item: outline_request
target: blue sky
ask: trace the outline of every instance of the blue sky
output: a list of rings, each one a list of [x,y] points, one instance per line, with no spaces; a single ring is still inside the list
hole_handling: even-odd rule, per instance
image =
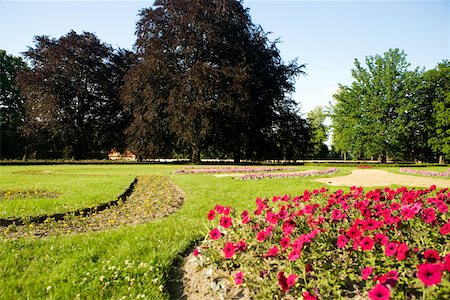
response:
[[[389,48],[399,48],[404,50],[412,67],[432,68],[443,59],[450,59],[450,1],[294,1],[245,0],[244,6],[249,7],[253,22],[261,25],[267,31],[272,32],[272,39],[279,38],[282,42],[278,45],[281,55],[285,61],[298,58],[299,63],[307,63],[306,71],[308,75],[298,78],[294,98],[301,103],[304,114],[316,106],[328,104],[339,83],[348,85],[352,81],[350,73],[355,58],[362,60],[369,55],[385,53]],[[0,48],[13,55],[18,55],[33,44],[33,36],[38,35],[47,35],[58,38],[72,29],[78,32],[85,31],[94,32],[101,40],[114,46],[130,49],[135,41],[134,31],[138,12],[141,8],[150,6],[154,1],[24,1],[0,0]]]

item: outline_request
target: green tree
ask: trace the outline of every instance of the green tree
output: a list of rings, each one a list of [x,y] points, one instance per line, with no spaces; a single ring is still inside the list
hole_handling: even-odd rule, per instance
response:
[[[23,152],[23,146],[20,131],[20,127],[24,124],[25,115],[24,102],[22,97],[20,97],[19,90],[15,82],[15,78],[19,72],[26,69],[27,67],[24,61],[19,57],[15,57],[7,54],[5,50],[0,50],[0,158],[19,158]]]
[[[311,157],[324,158],[328,157],[328,149],[325,143],[328,138],[328,128],[324,123],[327,115],[323,107],[318,106],[314,108],[314,109],[307,113],[307,124],[310,131],[310,149],[309,154]]]
[[[416,77],[419,71],[408,71],[409,64],[406,59],[406,53],[397,49],[391,49],[382,55],[367,56],[365,62],[367,67],[363,67],[359,61],[355,59],[355,67],[352,71],[352,76],[355,81],[349,86],[340,85],[340,89],[334,96],[336,101],[332,110],[333,141],[336,149],[350,154],[354,158],[381,158],[381,162],[386,162],[387,156],[394,158],[405,158],[405,145],[408,141],[407,134],[416,124],[417,119],[409,120],[407,115],[411,116],[410,111],[415,109],[416,104],[414,96]]]
[[[433,69],[428,71],[424,75],[424,86],[425,96],[432,102],[432,112],[430,115],[430,120],[428,129],[430,133],[428,142],[431,147],[440,157],[440,162],[442,162],[444,157],[448,159],[450,158],[450,60],[444,60]]]
[[[27,123],[25,127],[27,135],[30,141],[30,152],[35,152],[40,157],[59,157],[63,155],[77,159],[83,158],[102,157],[113,147],[120,147],[124,140],[123,133],[127,118],[123,111],[119,96],[119,91],[123,82],[123,78],[133,60],[133,56],[128,52],[123,50],[115,51],[108,45],[103,43],[92,33],[84,32],[80,35],[73,31],[58,39],[41,36],[35,37],[35,48],[30,47],[24,54],[31,63],[31,69],[18,77],[18,81],[22,94],[26,99]]]
[[[128,141],[133,150],[148,157],[163,155],[178,149],[189,152],[191,161],[199,163],[201,152],[211,148],[225,154],[230,153],[238,162],[243,154],[248,157],[262,156],[260,143],[267,143],[281,110],[295,112],[295,103],[285,95],[293,90],[293,78],[301,72],[303,66],[298,66],[296,62],[283,64],[275,43],[270,42],[261,27],[252,24],[249,14],[240,1],[232,0],[203,0],[187,1],[177,0],[169,1],[157,0],[151,8],[142,10],[137,25],[137,39],[136,46],[140,62],[129,72],[122,95],[123,100],[133,117],[132,123],[127,131]]]

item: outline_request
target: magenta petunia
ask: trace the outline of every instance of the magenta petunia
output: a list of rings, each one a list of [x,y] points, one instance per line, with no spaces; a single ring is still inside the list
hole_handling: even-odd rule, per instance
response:
[[[283,250],[284,250],[290,246],[290,238],[288,237],[283,237],[282,239],[281,237],[280,244],[282,246]]]
[[[243,281],[244,277],[243,273],[239,271],[239,272],[236,273],[234,277],[234,281],[236,285],[241,285]]]
[[[232,242],[227,242],[224,247],[223,250],[224,255],[226,259],[232,258],[235,253],[235,247]]]
[[[450,253],[448,254],[444,257],[444,269],[448,272],[450,272]]]
[[[439,232],[443,235],[445,235],[450,234],[450,221],[448,222],[441,227]]]
[[[313,295],[307,291],[306,291],[302,293],[303,297],[304,300],[316,300],[317,298]]]
[[[236,249],[242,252],[243,252],[247,249],[247,245],[245,241],[244,240],[240,240],[236,245]]]
[[[422,220],[427,223],[432,223],[436,218],[436,214],[434,209],[432,208],[425,208],[422,213]]]
[[[349,238],[354,239],[361,236],[362,232],[355,226],[353,226],[349,228],[346,233]]]
[[[418,271],[417,276],[422,282],[425,286],[437,285],[441,282],[443,266],[442,264],[432,264],[426,263],[428,264],[421,264],[417,266]]]
[[[363,269],[362,268],[361,275],[363,280],[367,280],[369,276],[373,273],[374,268],[372,267],[367,267]]]
[[[196,258],[199,254],[199,252],[198,247],[196,247],[193,252],[193,254]]]
[[[373,289],[369,291],[368,295],[370,300],[389,300],[390,298],[390,289],[385,286],[381,284],[377,284]]]
[[[228,228],[232,226],[232,218],[230,217],[222,216],[220,220],[220,225],[224,227],[224,228]]]
[[[337,244],[339,248],[341,248],[345,247],[348,241],[347,237],[344,235],[340,235],[339,237],[338,235]]]
[[[275,246],[271,248],[265,256],[268,257],[275,257],[279,252],[279,248],[276,246]]]
[[[439,253],[435,250],[429,249],[425,251],[424,252],[424,257],[427,261],[429,263],[434,263],[439,260],[440,260],[440,258]]]
[[[301,253],[300,250],[296,249],[293,249],[288,255],[288,259],[289,261],[293,261],[297,260],[300,256]]]
[[[397,260],[402,261],[406,259],[408,251],[408,247],[406,243],[402,243],[397,246]]]
[[[396,254],[397,250],[397,244],[393,242],[388,243],[385,247],[385,254],[388,256],[394,256]]]
[[[222,234],[217,228],[215,228],[211,230],[209,234],[211,239],[214,240],[216,240],[220,238]]]
[[[214,210],[210,210],[207,216],[208,220],[214,220],[216,213]]]
[[[359,244],[362,250],[367,251],[368,251],[372,250],[374,246],[374,242],[373,239],[367,236],[366,236],[361,239]]]

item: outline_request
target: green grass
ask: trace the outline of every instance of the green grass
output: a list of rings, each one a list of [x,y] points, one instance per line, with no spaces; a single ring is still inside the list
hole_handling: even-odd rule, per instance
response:
[[[311,178],[298,178],[251,180],[236,180],[229,177],[220,178],[210,175],[193,174],[189,175],[172,174],[181,166],[169,165],[143,165],[91,166],[60,165],[56,166],[42,166],[0,167],[0,190],[34,188],[47,189],[63,194],[60,198],[51,200],[58,201],[63,198],[77,207],[81,205],[81,199],[90,195],[90,201],[98,202],[118,196],[135,176],[142,174],[159,174],[167,176],[186,193],[185,203],[179,211],[168,217],[154,222],[133,227],[123,227],[112,230],[38,239],[1,240],[0,249],[0,299],[62,299],[135,298],[144,295],[148,299],[168,299],[167,283],[173,261],[193,243],[205,234],[206,214],[216,204],[229,205],[239,210],[252,208],[256,197],[269,197],[286,194],[299,195],[306,189],[321,188],[323,184],[311,181]],[[53,172],[46,175],[36,175],[16,173],[23,170],[48,171]],[[14,207],[1,208],[8,216],[17,215]],[[351,168],[340,167],[341,172],[332,176],[340,176],[350,173]],[[319,169],[315,166],[295,169]],[[46,208],[42,211],[50,212],[51,208]],[[30,214],[35,212],[29,209]]]

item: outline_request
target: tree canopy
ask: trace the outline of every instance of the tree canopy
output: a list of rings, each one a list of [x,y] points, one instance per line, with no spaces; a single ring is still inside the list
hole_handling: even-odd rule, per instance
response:
[[[114,51],[111,46],[103,43],[92,33],[85,32],[81,34],[71,31],[66,35],[56,39],[45,36],[35,36],[35,46],[28,49],[24,54],[31,64],[30,70],[21,73],[18,78],[18,84],[26,101],[27,122],[25,128],[31,151],[35,152],[38,157],[72,157],[76,159],[97,157],[102,156],[113,147],[119,147],[123,142],[123,130],[126,120],[119,97],[119,92],[123,82],[123,78],[133,61],[133,57],[129,52],[122,50]]]
[[[122,95],[125,106],[132,116],[132,121],[127,131],[128,143],[133,150],[143,156],[149,157],[172,153],[175,148],[188,152],[193,162],[200,162],[200,151],[211,150],[226,156],[231,154],[238,162],[242,156],[249,158],[262,158],[269,156],[267,144],[277,144],[273,139],[274,132],[287,125],[281,121],[287,115],[298,116],[296,103],[287,96],[294,90],[294,78],[302,72],[303,67],[294,61],[287,64],[283,63],[275,42],[271,42],[261,27],[253,24],[248,13],[239,0],[199,0],[189,1],[175,0],[171,1],[157,0],[152,7],[141,11],[138,23],[136,48],[139,61],[128,74]],[[305,124],[296,122],[301,126]]]
[[[21,140],[20,127],[24,124],[25,114],[24,103],[23,99],[20,95],[18,86],[16,84],[15,79],[18,73],[27,67],[24,61],[19,57],[12,56],[7,54],[6,51],[0,49],[0,158],[17,158],[22,154],[21,150],[23,146]]]
[[[388,155],[392,159],[429,161],[435,158],[435,153],[446,154],[448,142],[448,106],[445,101],[450,90],[448,84],[448,62],[440,63],[436,69],[425,72],[417,68],[413,70],[408,70],[409,64],[406,59],[406,54],[398,49],[391,49],[382,55],[367,56],[365,62],[367,67],[363,67],[359,61],[355,59],[355,67],[352,71],[352,76],[355,81],[349,86],[340,85],[339,90],[334,96],[336,101],[332,109],[333,145],[339,151],[350,154],[354,158],[380,158],[384,163]]]

